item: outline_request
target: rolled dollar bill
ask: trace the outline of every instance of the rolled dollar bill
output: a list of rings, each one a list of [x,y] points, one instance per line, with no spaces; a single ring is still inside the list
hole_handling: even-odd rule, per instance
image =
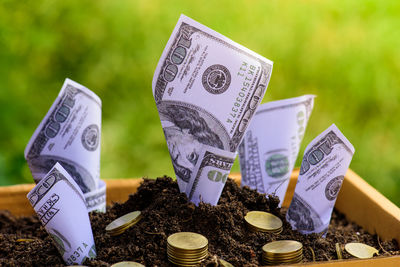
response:
[[[332,212],[346,172],[349,166],[355,151],[353,146],[339,130],[334,124],[313,140],[307,147],[304,154],[298,179],[292,201],[286,215],[287,221],[291,224],[292,228],[304,234],[317,233],[322,233],[326,234],[330,221]]]
[[[56,163],[49,173],[44,176],[32,190],[28,193],[27,197],[30,202],[43,226],[52,238],[54,243],[67,265],[77,264],[81,264],[88,258],[96,258],[96,253],[94,239],[84,197],[78,185],[60,164]]]
[[[315,95],[305,95],[299,97],[270,102],[260,105],[239,147],[239,153],[241,176],[241,185],[256,189],[261,193],[274,194],[279,197],[281,206],[288,186],[291,173],[294,167],[298,154],[300,145],[304,135],[307,124],[313,108],[314,100]]]
[[[99,97],[87,88],[69,79],[66,79],[58,96],[32,136],[25,150],[25,156],[34,179],[36,183],[42,179],[57,162],[63,166],[79,186],[88,202],[90,200],[92,204],[96,201],[96,205],[88,204],[88,211],[97,210],[105,210],[105,183],[100,183],[100,148],[101,126],[101,101]]]
[[[186,193],[190,201],[197,205],[202,201],[216,206],[235,159],[236,153],[209,146],[203,146],[200,154],[199,154],[202,160],[197,161],[197,163],[194,169],[193,173],[196,174],[189,182]]]
[[[215,203],[215,195],[210,200],[205,193],[210,188],[187,188],[189,183],[192,187],[201,183],[195,181],[208,178],[208,173],[204,172],[204,167],[201,177],[196,172],[196,166],[206,166],[204,155],[208,154],[204,152],[213,153],[211,147],[221,151],[231,152],[223,155],[227,167],[233,159],[237,148],[254,113],[265,93],[272,71],[272,62],[182,14],[173,31],[158,63],[153,79],[153,93],[162,125],[178,183],[181,192],[196,192],[196,195],[201,195],[204,202]],[[218,158],[222,155],[218,151],[214,158]],[[226,169],[221,169],[221,174],[226,173]],[[212,192],[220,192],[219,189]]]

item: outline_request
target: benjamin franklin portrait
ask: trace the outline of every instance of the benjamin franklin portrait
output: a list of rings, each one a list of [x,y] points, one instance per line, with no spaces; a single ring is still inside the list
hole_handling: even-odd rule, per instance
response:
[[[169,103],[163,103],[158,106],[158,109],[168,147],[176,175],[187,183],[190,179],[193,168],[197,162],[202,147],[206,145],[226,150],[228,142],[225,131],[211,115],[186,105],[171,102]]]

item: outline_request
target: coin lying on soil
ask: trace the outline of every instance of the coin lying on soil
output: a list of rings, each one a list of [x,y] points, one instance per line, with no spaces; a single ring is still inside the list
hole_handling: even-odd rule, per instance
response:
[[[375,254],[379,255],[379,251],[376,249],[368,245],[361,243],[349,243],[345,245],[345,250],[350,254],[355,257],[363,259],[372,258],[374,255]]]
[[[282,226],[283,224],[281,219],[274,215],[270,213],[262,211],[249,211],[244,218],[250,230],[255,231],[253,232],[261,231],[259,232],[277,233],[281,233],[282,231]]]
[[[109,224],[105,227],[106,232],[113,236],[119,235],[126,231],[129,228],[134,225],[141,220],[142,216],[140,211],[135,211],[126,214],[116,219]]]

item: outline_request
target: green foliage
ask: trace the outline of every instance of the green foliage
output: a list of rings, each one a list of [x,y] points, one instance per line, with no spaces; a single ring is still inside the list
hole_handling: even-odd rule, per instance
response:
[[[0,121],[2,125],[0,133],[0,185],[33,181],[23,156],[25,145],[57,95],[65,78],[69,77],[95,91],[103,100],[102,153],[102,178],[174,175],[151,91],[152,76],[161,53],[181,12],[274,61],[274,70],[264,102],[312,93],[318,95],[300,153],[310,141],[332,123],[337,125],[357,149],[350,167],[399,206],[400,202],[400,125],[398,121],[400,110],[400,2],[395,0],[385,1],[309,1],[230,1],[187,1],[183,0],[165,1],[2,1],[0,9]],[[240,171],[237,163],[233,171]]]

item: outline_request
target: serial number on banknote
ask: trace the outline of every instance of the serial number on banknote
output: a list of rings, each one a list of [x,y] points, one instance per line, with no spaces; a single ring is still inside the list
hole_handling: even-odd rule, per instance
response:
[[[238,72],[237,71],[237,76],[242,77],[243,81],[240,89],[238,92],[237,96],[234,101],[233,105],[231,109],[232,112],[229,113],[229,117],[227,119],[227,123],[232,123],[235,119],[237,120],[240,113],[243,109],[243,105],[248,97],[248,92],[251,87],[253,78],[256,70],[256,66],[249,64],[246,62],[242,62],[242,64]]]
[[[66,260],[66,262],[68,265],[72,265],[77,262],[77,260],[82,256],[80,255],[84,253],[80,245]],[[86,248],[88,245],[86,243],[82,243],[82,245]]]

